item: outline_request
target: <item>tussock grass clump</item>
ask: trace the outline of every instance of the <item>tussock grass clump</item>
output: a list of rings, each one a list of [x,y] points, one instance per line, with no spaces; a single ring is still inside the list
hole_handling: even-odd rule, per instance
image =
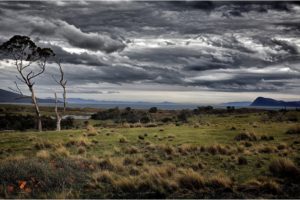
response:
[[[167,163],[160,166],[146,166],[145,171],[152,176],[156,177],[157,178],[167,178],[171,177],[176,173],[177,169],[176,165],[175,165],[171,163]]]
[[[142,158],[137,158],[135,164],[138,166],[143,166],[144,164],[144,159]]]
[[[213,155],[219,154],[224,155],[226,155],[230,153],[228,149],[229,148],[227,148],[223,146],[218,144],[219,145],[212,145],[205,148],[205,150],[209,153]]]
[[[233,138],[237,141],[241,141],[245,140],[250,141],[257,141],[257,135],[256,137],[255,133],[249,132],[243,132],[245,133],[241,133],[234,137],[236,138]]]
[[[263,153],[274,153],[275,152],[275,148],[272,146],[264,146],[260,148],[259,147],[258,152]]]
[[[196,128],[200,128],[200,125],[198,124],[194,124],[194,126],[192,127]]]
[[[158,148],[159,149],[168,155],[174,155],[175,151],[175,148],[173,146],[164,144],[161,144],[157,146]]]
[[[86,129],[89,134],[93,134],[93,132],[96,136],[97,131],[96,130],[93,126],[88,124],[86,127]]]
[[[217,149],[216,145],[213,145],[206,148],[206,150],[207,152],[213,155],[217,154],[218,153],[218,149]]]
[[[201,162],[200,161],[192,163],[191,168],[196,171],[199,170],[203,169],[204,168],[204,164]]]
[[[36,153],[36,157],[43,159],[47,159],[50,158],[50,154],[49,151],[45,150],[41,150]]]
[[[142,135],[140,135],[139,134],[138,139],[143,140],[146,138]]]
[[[199,150],[197,146],[189,144],[183,144],[178,147],[178,152],[182,154],[185,154],[193,152],[197,152]]]
[[[145,124],[144,127],[150,128],[153,127],[157,127],[158,125],[154,123],[147,123],[149,124]]]
[[[253,193],[257,194],[258,193],[265,193],[278,194],[282,192],[282,188],[281,187],[276,181],[268,179],[264,178],[266,179],[255,179],[248,181],[245,183],[239,186],[238,189],[240,191]]]
[[[86,148],[84,147],[79,147],[77,152],[79,153],[77,154],[82,154],[86,153]]]
[[[270,164],[269,169],[272,174],[276,176],[289,178],[294,179],[300,178],[300,169],[290,160],[286,158],[279,158],[275,160],[273,160]]]
[[[241,165],[247,165],[248,163],[248,159],[247,161],[246,157],[241,156],[239,157],[238,158],[238,164]]]
[[[209,178],[206,184],[209,186],[213,187],[214,188],[231,188],[233,184],[232,180],[228,177],[222,174],[217,174],[219,175],[216,175],[211,178]]]
[[[132,125],[136,128],[140,128],[144,126],[140,123],[135,123]]]
[[[269,136],[263,135],[259,138],[264,141],[269,141],[274,140],[274,137],[273,136]]]
[[[26,159],[26,157],[25,156],[21,154],[16,154],[18,155],[11,156],[5,159],[8,161],[17,161]]]
[[[103,159],[99,161],[99,167],[103,170],[113,170],[114,169],[114,165],[112,164],[111,159]]]
[[[187,189],[192,190],[196,189],[196,190],[201,188],[204,187],[205,181],[205,180],[203,177],[203,176],[191,169],[182,169],[180,170],[181,174],[179,175],[178,176],[176,180],[177,182],[179,187],[183,189]]]
[[[123,161],[123,165],[126,165],[124,166],[130,165],[134,163],[134,159],[127,157],[125,157]]]
[[[124,171],[124,165],[123,167],[124,160],[121,158],[110,158],[106,159],[101,159],[98,163],[98,165],[102,170],[117,171],[119,172]]]
[[[123,123],[121,127],[124,128],[130,128],[130,124],[128,123]]]
[[[89,132],[91,133],[87,133],[87,135],[88,137],[92,137],[97,135],[97,132]]]
[[[151,143],[149,144],[147,144],[146,149],[150,151],[155,151],[156,149],[156,145]]]
[[[34,144],[34,147],[38,150],[44,149],[48,149],[54,146],[53,145],[51,142],[50,142],[46,140],[44,141],[40,141]]]
[[[138,148],[134,146],[130,146],[130,147],[125,148],[124,152],[127,154],[135,154],[139,152]]]
[[[64,145],[68,147],[73,146],[77,146],[77,147],[81,146],[86,147],[92,144],[91,143],[87,138],[80,136],[82,137],[76,138],[78,139],[73,139],[69,141]]]
[[[300,134],[300,125],[296,125],[296,126],[289,128],[286,133],[289,134]]]
[[[100,142],[94,139],[91,141],[93,144],[98,144]]]
[[[98,182],[103,183],[112,184],[114,179],[113,176],[112,172],[110,171],[105,170],[100,172],[95,173],[92,175],[93,179],[97,181]]]
[[[121,192],[127,193],[134,192],[137,190],[137,179],[133,177],[129,176],[130,177],[122,177],[117,179],[113,181],[113,185],[112,185],[115,190]]]
[[[58,147],[55,151],[55,153],[57,156],[61,156],[66,157],[70,156],[70,153],[68,149],[63,146]]]
[[[128,142],[127,138],[123,136],[123,138],[122,136],[119,140],[120,143],[127,143]]]
[[[129,174],[132,176],[136,176],[140,174],[140,171],[138,167],[132,166],[129,170]]]
[[[283,150],[288,148],[286,144],[282,143],[278,145],[277,148],[279,150]]]
[[[246,141],[244,144],[245,147],[251,147],[253,144],[250,142]]]

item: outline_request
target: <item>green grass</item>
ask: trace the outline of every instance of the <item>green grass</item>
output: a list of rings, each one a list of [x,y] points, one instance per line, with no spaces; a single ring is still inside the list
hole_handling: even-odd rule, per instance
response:
[[[296,125],[296,122],[261,122],[261,116],[255,113],[254,114],[219,116],[217,115],[208,115],[191,118],[189,123],[178,126],[171,124],[150,128],[105,128],[97,127],[92,135],[88,130],[68,130],[59,132],[53,131],[46,131],[41,133],[35,132],[0,132],[0,159],[3,161],[22,154],[27,159],[35,158],[38,151],[35,144],[51,143],[50,148],[44,148],[52,154],[61,146],[65,146],[67,151],[69,151],[71,156],[89,160],[96,159],[123,159],[127,157],[134,159],[143,159],[143,167],[137,164],[136,169],[143,171],[146,166],[163,166],[167,163],[172,163],[178,168],[182,168],[187,169],[192,168],[206,178],[213,176],[220,173],[233,180],[236,187],[250,180],[260,177],[268,177],[273,180],[273,176],[269,171],[269,165],[272,160],[282,157],[286,157],[293,161],[299,166],[300,154],[300,145],[293,142],[300,141],[299,135],[290,135],[286,134],[287,130]],[[99,190],[108,192],[102,197],[129,197],[124,194],[119,196],[108,196],[113,192],[107,189],[111,186],[105,184],[100,184],[98,189],[89,189],[78,196],[72,197],[95,197],[97,198],[102,196],[93,196],[94,190]],[[246,131],[255,133],[259,140],[250,142],[252,146],[245,147],[245,141],[234,141],[235,136],[242,132]],[[217,145],[221,145],[227,151],[232,153],[221,153],[211,154],[208,150],[200,151],[201,147],[206,148]],[[67,143],[71,141],[79,141],[83,139],[86,143],[83,153],[78,156],[78,150],[79,146],[74,145],[68,146]],[[133,178],[127,174],[129,169],[125,168],[125,172],[119,171],[115,171],[111,172],[117,181],[120,177]],[[193,194],[186,196],[179,194],[172,196],[170,192],[166,192],[167,197],[202,198],[193,191]],[[190,147],[196,147],[198,150],[191,150],[184,154],[179,152],[179,147],[183,145]],[[239,156],[243,156],[247,160],[247,164],[243,165],[239,165],[237,160]],[[275,140],[265,141],[260,139],[262,135],[273,136]],[[131,154],[125,152],[133,145],[139,152]],[[260,149],[267,147],[274,149],[272,153],[266,153],[260,152]],[[156,157],[162,163],[157,163],[147,159],[150,157]],[[286,144],[287,148],[279,150],[276,148],[280,144]],[[199,169],[194,169],[197,163],[204,165]],[[125,138],[127,142],[121,143],[119,138]],[[88,176],[92,178],[92,173],[87,171]],[[101,122],[94,121],[90,124],[96,124]],[[286,197],[294,197],[285,193]],[[143,136],[144,140],[139,139],[139,136]],[[154,149],[148,149],[152,145]],[[240,193],[238,197],[244,197]],[[276,195],[270,197],[281,197]],[[235,126],[235,130],[230,129]],[[171,181],[175,181],[173,177]]]

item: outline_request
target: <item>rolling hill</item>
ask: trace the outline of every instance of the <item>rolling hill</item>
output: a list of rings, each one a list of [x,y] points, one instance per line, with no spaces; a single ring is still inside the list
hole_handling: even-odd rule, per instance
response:
[[[0,103],[30,103],[32,102],[30,97],[28,96],[25,97],[19,94],[12,92],[1,89],[0,90]],[[41,99],[39,98],[37,99],[38,103],[55,103],[55,100],[53,99]]]

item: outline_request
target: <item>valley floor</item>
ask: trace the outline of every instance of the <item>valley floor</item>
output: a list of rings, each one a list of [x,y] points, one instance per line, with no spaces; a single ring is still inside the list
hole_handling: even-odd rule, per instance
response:
[[[0,132],[0,198],[300,198],[300,138],[299,131],[289,135],[286,131],[297,129],[297,122],[284,122],[262,121],[261,112],[251,114],[235,114],[223,116],[211,115],[196,117],[189,123],[179,125],[171,124],[148,128],[144,127],[96,128],[90,126],[86,129],[70,130],[59,132],[51,131],[39,133],[35,132]]]

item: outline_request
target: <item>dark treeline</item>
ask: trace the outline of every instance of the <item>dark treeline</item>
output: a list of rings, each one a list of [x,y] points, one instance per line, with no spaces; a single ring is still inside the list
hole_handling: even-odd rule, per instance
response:
[[[164,123],[179,122],[188,122],[188,118],[194,116],[198,116],[208,114],[223,115],[237,114],[260,113],[267,113],[268,116],[284,116],[287,118],[292,119],[293,115],[289,113],[288,115],[284,114],[288,111],[284,110],[280,110],[276,111],[274,110],[268,111],[263,109],[241,108],[236,109],[235,107],[229,106],[225,109],[216,109],[211,106],[204,106],[191,110],[187,109],[179,110],[159,110],[155,107],[153,107],[148,110],[143,110],[133,109],[129,107],[124,109],[120,109],[117,107],[104,110],[98,112],[92,115],[90,119],[99,120],[111,120],[117,123],[125,123],[123,122],[132,123],[136,123],[138,122],[143,123],[160,122]],[[294,121],[298,119],[293,119]]]
[[[129,107],[120,110],[118,107],[102,110],[94,110],[95,113],[91,115],[91,119],[104,121],[109,119],[115,123],[137,123],[148,124],[187,123],[192,116],[215,115],[222,117],[233,115],[239,115],[253,113],[258,113],[261,117],[261,121],[265,122],[270,121],[280,122],[281,121],[287,121],[296,122],[300,120],[297,114],[300,110],[269,110],[249,108],[243,108],[227,107],[227,109],[216,109],[211,106],[204,106],[191,110],[187,109],[179,110],[161,110],[154,107],[147,110],[133,109]],[[18,130],[22,131],[36,128],[36,120],[33,114],[17,114],[23,111],[22,106],[14,106],[13,108],[9,108],[10,111],[14,111],[16,113],[11,114],[4,108],[0,108],[0,130]],[[45,130],[55,130],[56,126],[56,120],[52,117],[43,114],[42,120]],[[62,119],[62,129],[66,129],[77,128],[72,118]],[[93,110],[81,110],[78,114],[86,113],[87,111],[91,112]]]
[[[36,120],[35,116],[31,115],[16,115],[7,114],[0,116],[0,130],[15,130],[24,131],[30,129],[35,129],[36,127]],[[44,126],[45,130],[55,130],[56,126],[56,120],[51,118],[52,117],[44,116],[42,118],[42,122]],[[70,118],[67,118],[62,120],[62,128],[65,129],[69,129],[74,128],[74,119]]]

